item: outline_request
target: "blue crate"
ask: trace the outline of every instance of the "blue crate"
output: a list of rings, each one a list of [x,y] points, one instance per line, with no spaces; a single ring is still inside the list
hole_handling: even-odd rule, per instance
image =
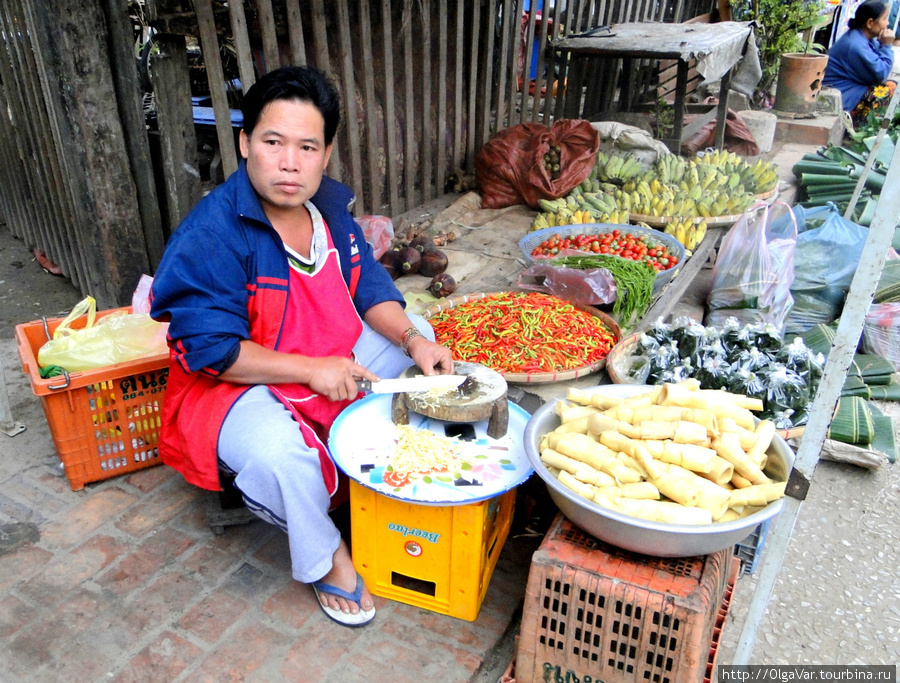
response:
[[[740,559],[741,565],[741,577],[755,573],[760,562],[764,548],[766,539],[772,520],[769,519],[757,526],[755,530],[746,538],[735,545],[735,556]]]

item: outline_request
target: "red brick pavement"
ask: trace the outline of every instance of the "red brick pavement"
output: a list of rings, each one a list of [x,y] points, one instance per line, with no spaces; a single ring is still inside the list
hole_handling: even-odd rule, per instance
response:
[[[540,539],[509,540],[505,546],[477,621],[468,622],[377,597],[378,616],[371,626],[359,629],[342,628],[324,617],[310,589],[291,580],[286,535],[260,521],[228,528],[223,536],[214,535],[205,522],[209,494],[188,485],[167,467],[157,467],[87,486],[83,491],[72,492],[47,458],[37,465],[33,456],[21,455],[30,465],[11,477],[0,490],[0,526],[34,524],[36,540],[0,550],[0,680],[4,683],[86,683],[90,682],[139,683],[214,681],[417,683],[426,680],[448,683],[473,681],[514,617],[523,593],[531,554]]]

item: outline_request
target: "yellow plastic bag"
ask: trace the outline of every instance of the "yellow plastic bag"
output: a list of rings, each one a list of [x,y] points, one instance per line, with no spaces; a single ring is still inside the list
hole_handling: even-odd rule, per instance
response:
[[[53,333],[53,337],[38,350],[38,362],[41,368],[56,365],[70,372],[76,372],[103,367],[144,357],[167,353],[166,334],[168,325],[153,321],[146,313],[131,314],[121,311],[104,316],[95,325],[96,311],[96,301],[89,296],[75,306],[72,311],[60,324]],[[86,313],[87,319],[85,327],[80,329],[72,329],[71,324]]]

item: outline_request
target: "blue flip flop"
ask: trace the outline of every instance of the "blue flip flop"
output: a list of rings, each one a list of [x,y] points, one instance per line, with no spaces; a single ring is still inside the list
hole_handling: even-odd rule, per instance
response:
[[[327,616],[334,621],[348,627],[357,627],[365,625],[374,619],[376,612],[374,607],[367,611],[362,609],[361,600],[364,583],[362,578],[358,573],[355,591],[350,593],[330,584],[319,581],[311,583],[320,605]],[[335,595],[357,604],[360,608],[357,614],[344,612],[322,604],[320,597],[320,593]]]

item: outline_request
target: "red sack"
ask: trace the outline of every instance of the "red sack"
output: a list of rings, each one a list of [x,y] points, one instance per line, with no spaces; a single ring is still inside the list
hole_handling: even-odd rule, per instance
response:
[[[525,123],[503,130],[481,148],[475,159],[476,180],[482,196],[481,208],[496,209],[522,203],[536,209],[538,199],[554,199],[565,196],[577,185],[587,178],[595,163],[600,144],[600,133],[586,120],[561,119],[554,122],[551,127],[535,123]],[[554,144],[560,147],[560,176],[554,179],[544,165],[544,156]]]

